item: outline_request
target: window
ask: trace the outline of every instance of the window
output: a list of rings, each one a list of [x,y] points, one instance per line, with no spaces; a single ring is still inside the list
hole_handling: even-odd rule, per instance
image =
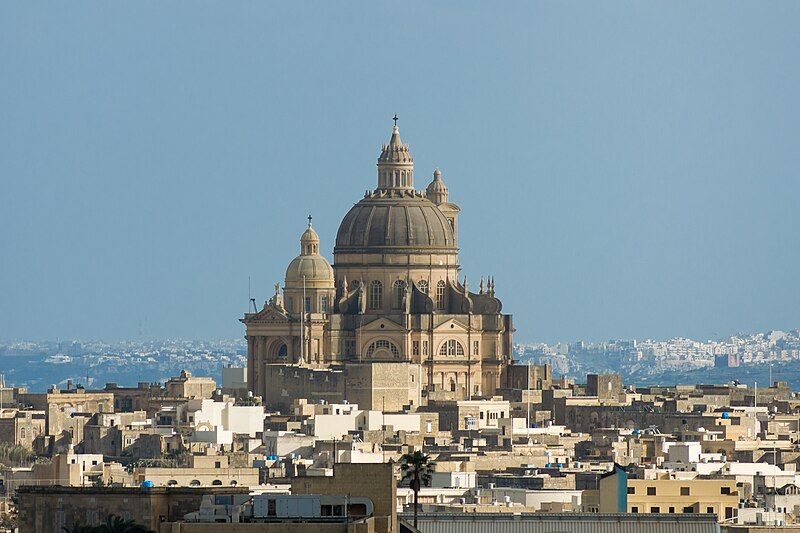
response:
[[[690,495],[690,487],[680,487],[680,495],[682,496],[686,496]]]
[[[660,513],[660,507],[656,506],[652,506],[650,509],[650,513]]]
[[[451,339],[442,344],[439,351],[439,356],[464,356],[464,349],[462,345],[457,340]]]
[[[406,286],[405,282],[401,280],[396,280],[393,285],[393,309],[401,309],[403,305],[403,302],[405,294]]]
[[[628,487],[627,488],[627,494],[635,494],[635,487],[630,486]]]
[[[418,356],[420,347],[419,341],[413,341],[412,344],[412,354],[416,356]]]
[[[673,514],[675,512],[675,508],[671,506],[671,507],[668,508],[668,512],[671,514]]]
[[[306,313],[310,313],[312,309],[311,301],[311,297],[307,297],[304,299],[305,303],[305,311]]]
[[[418,287],[420,291],[426,294],[428,294],[429,290],[429,285],[427,280],[420,280],[418,284]]]
[[[479,341],[473,341],[473,355],[477,356],[478,354],[479,356]]]
[[[688,514],[694,513],[694,507],[692,506],[688,506],[683,508],[683,513]]]
[[[221,468],[221,461],[215,461],[215,468]]]
[[[380,352],[381,350],[389,352],[395,359],[399,358],[400,354],[398,348],[394,344],[389,341],[384,339],[380,339],[370,344],[366,352],[366,357],[369,358],[373,356],[376,352]]]
[[[373,280],[370,285],[370,288],[368,296],[368,309],[380,309],[382,306],[382,286],[381,282],[377,280]]]
[[[326,295],[322,295],[320,301],[320,311],[323,313],[328,313],[329,309],[328,296]]]
[[[656,487],[647,487],[647,495],[652,496],[652,495],[656,495]]]
[[[287,358],[287,353],[288,349],[286,344],[282,344],[279,349],[278,352],[278,358],[283,359]]]
[[[213,480],[212,483],[213,486],[221,486],[223,484],[221,480],[217,479],[218,480]]]
[[[445,290],[446,289],[444,281],[440,280],[437,284],[436,289],[436,305],[438,310],[446,310],[446,304],[445,299],[446,295]]]
[[[714,508],[709,506],[708,508],[707,506],[707,513],[709,514],[713,514],[715,513]]]
[[[422,345],[423,347],[423,355],[426,356],[428,355],[428,341],[426,340],[424,340]]]
[[[637,506],[633,506],[631,509],[631,513],[638,513],[638,508]]]
[[[731,494],[731,490],[730,487],[726,486],[722,486],[724,487],[721,487],[721,494],[725,495],[729,495]]]

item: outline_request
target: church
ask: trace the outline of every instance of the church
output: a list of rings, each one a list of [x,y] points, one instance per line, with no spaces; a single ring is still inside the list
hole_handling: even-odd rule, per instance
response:
[[[449,191],[438,168],[424,191],[414,189],[414,161],[408,145],[401,140],[397,122],[377,161],[377,187],[363,196],[344,216],[337,232],[332,265],[320,252],[320,239],[309,216],[307,227],[300,237],[300,254],[288,264],[282,290],[279,284],[261,311],[244,314],[248,347],[248,387],[268,404],[286,407],[293,398],[359,403],[364,408],[402,409],[423,405],[430,399],[466,399],[494,394],[499,388],[506,387],[512,358],[512,316],[502,313],[502,302],[496,297],[493,277],[480,280],[476,292],[471,291],[466,278],[460,279],[458,236],[460,207],[449,200]]]

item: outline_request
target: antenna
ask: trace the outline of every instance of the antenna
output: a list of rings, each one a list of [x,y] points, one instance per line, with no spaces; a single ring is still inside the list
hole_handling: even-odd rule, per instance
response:
[[[252,298],[251,289],[251,278],[252,277],[248,276],[248,313],[249,311],[249,306],[252,305],[253,311],[255,313],[259,312],[258,311],[255,298],[253,296]]]

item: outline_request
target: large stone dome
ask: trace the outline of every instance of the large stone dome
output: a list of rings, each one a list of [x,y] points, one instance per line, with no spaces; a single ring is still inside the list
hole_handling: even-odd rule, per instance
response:
[[[385,253],[395,251],[406,253],[414,249],[423,249],[428,252],[435,250],[454,252],[457,248],[453,230],[447,219],[438,207],[420,193],[415,191],[390,191],[376,190],[354,205],[343,219],[338,230],[334,253]]]

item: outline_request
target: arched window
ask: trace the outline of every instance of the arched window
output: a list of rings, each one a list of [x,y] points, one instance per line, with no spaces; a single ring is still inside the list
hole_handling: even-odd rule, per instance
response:
[[[288,349],[286,344],[283,344],[279,347],[277,356],[281,359],[285,359],[287,356]]]
[[[320,311],[323,313],[328,313],[329,309],[329,303],[328,296],[326,295],[322,295],[320,299]]]
[[[221,480],[217,479],[212,481],[212,486],[220,486],[223,484]]]
[[[200,481],[195,479],[190,482],[189,485],[193,487],[196,487],[201,485]]]
[[[442,344],[439,351],[439,356],[464,356],[465,352],[462,344],[454,339],[450,339]]]
[[[438,310],[442,310],[446,309],[446,302],[445,300],[446,296],[445,289],[446,289],[444,281],[440,280],[437,284],[436,289],[436,305]]]
[[[368,309],[380,309],[382,306],[382,286],[381,282],[377,280],[373,280],[370,285],[370,288],[368,296]]]
[[[418,284],[418,287],[420,291],[426,294],[428,294],[429,290],[429,285],[427,280],[420,280]]]
[[[381,351],[387,354],[391,354],[395,359],[399,359],[400,353],[397,347],[391,342],[384,339],[380,339],[370,344],[365,354],[368,359],[376,355],[382,355]]]
[[[396,280],[393,285],[393,309],[400,309],[402,306],[405,293],[406,285],[403,280]]]

